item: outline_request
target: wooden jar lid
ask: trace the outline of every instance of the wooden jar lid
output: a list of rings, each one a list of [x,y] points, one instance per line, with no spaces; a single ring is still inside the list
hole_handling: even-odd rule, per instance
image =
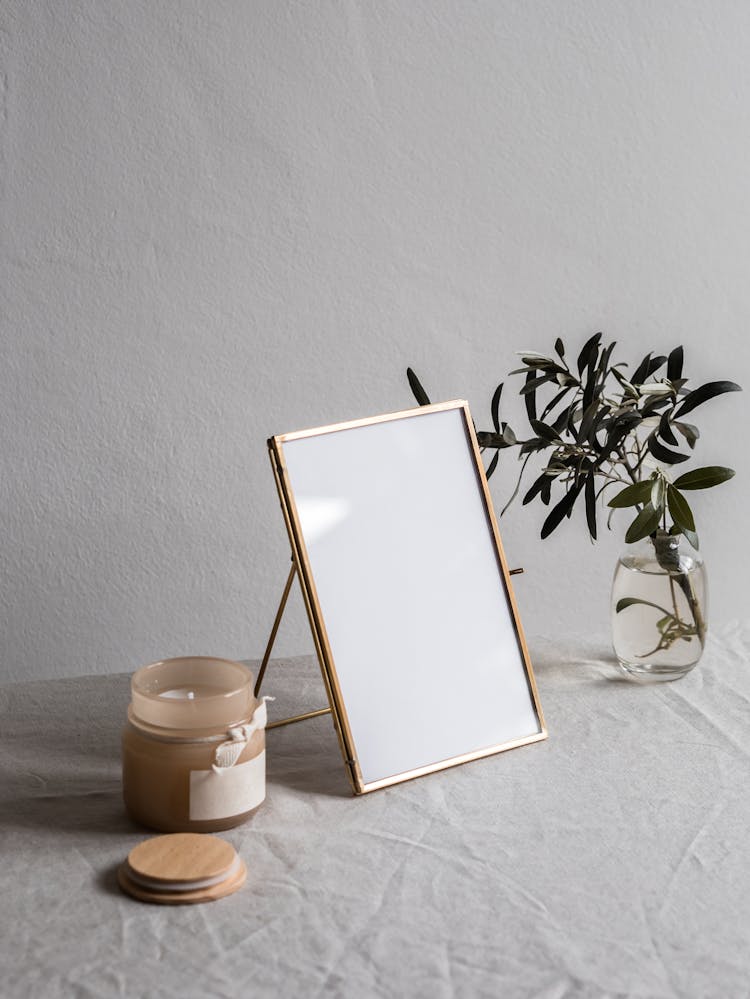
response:
[[[230,843],[213,835],[190,833],[178,833],[154,837],[136,845],[118,871],[118,882],[124,891],[142,901],[166,904],[187,904],[214,900],[230,894],[242,887],[246,878],[246,866]]]

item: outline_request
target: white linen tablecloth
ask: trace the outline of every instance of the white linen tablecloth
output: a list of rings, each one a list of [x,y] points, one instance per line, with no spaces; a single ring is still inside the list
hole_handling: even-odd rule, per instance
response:
[[[117,865],[148,832],[133,825],[124,814],[120,793],[119,735],[129,697],[128,677],[121,675],[0,686],[1,854],[0,994],[4,997],[353,997],[605,997],[737,997],[750,995],[750,887],[748,843],[750,824],[750,630],[736,625],[711,636],[703,662],[685,680],[642,687],[617,678],[608,649],[583,640],[561,647],[545,640],[530,643],[549,740],[353,799],[329,717],[268,732],[268,800],[246,826],[224,833],[247,861],[250,876],[242,892],[210,905],[151,907],[121,895],[114,880]],[[276,695],[274,717],[325,705],[322,684],[314,658],[272,661],[263,692]]]

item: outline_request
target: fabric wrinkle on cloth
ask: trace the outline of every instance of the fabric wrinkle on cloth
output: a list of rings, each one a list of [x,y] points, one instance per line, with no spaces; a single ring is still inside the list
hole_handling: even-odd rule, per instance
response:
[[[746,832],[750,826],[750,628],[735,625],[711,634],[704,659],[687,678],[670,684],[638,685],[619,678],[608,649],[587,639],[529,642],[550,739],[353,798],[329,715],[267,732],[267,800],[247,824],[223,833],[248,864],[248,884],[234,896],[206,905],[173,908],[143,905],[120,893],[114,871],[133,846],[153,833],[129,821],[121,802],[119,738],[129,698],[128,675],[27,682],[0,686],[0,885],[3,901],[0,940],[3,997],[210,996],[474,997],[747,996],[750,977],[750,880]],[[314,657],[271,662],[263,692],[277,697],[268,714],[276,718],[326,705],[324,689]]]

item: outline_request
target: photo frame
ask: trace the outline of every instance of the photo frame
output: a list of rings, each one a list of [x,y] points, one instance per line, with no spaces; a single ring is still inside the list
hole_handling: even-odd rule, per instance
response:
[[[545,739],[547,732],[468,403],[457,400],[380,416],[274,436],[267,443],[292,551],[293,566],[259,677],[260,683],[294,572],[298,575],[338,738],[354,793],[362,794],[418,776]]]

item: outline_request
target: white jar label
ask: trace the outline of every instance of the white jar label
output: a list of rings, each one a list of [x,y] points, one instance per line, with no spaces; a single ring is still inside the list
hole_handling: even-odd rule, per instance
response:
[[[191,821],[203,821],[227,818],[249,811],[259,805],[265,799],[265,778],[266,772],[265,750],[246,762],[224,768],[220,774],[212,770],[190,771],[190,792],[189,817]]]

